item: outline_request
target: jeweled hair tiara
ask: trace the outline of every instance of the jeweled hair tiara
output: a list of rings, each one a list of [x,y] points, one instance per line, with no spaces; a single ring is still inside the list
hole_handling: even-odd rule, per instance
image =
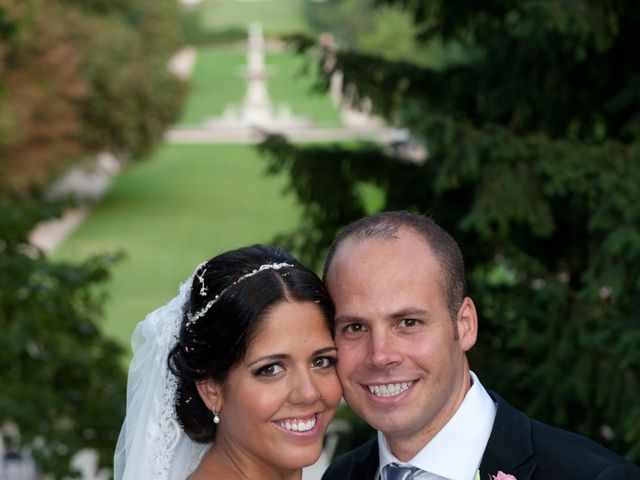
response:
[[[293,264],[286,263],[274,263],[264,264],[248,273],[243,275],[222,290],[200,310],[194,313],[188,312],[187,317],[188,323],[193,323],[205,315],[214,304],[224,295],[227,290],[246,279],[266,270],[279,270],[286,267],[293,267]],[[205,284],[204,279],[206,268],[200,273],[197,272],[201,267],[196,270],[195,276],[201,285],[199,293],[202,296],[206,296],[208,289]]]

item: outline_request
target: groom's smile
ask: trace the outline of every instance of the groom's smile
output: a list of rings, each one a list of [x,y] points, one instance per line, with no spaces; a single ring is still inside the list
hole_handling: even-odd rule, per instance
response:
[[[384,384],[378,385],[367,385],[367,387],[372,394],[377,397],[395,397],[409,389],[416,381],[407,381],[409,382],[391,383]]]

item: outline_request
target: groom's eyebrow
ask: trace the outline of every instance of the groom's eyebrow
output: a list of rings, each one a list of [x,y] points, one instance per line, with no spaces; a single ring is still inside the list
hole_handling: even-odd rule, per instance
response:
[[[422,308],[405,308],[391,314],[389,318],[395,319],[399,319],[411,317],[431,317],[432,315],[430,311]]]
[[[432,317],[433,315],[431,311],[417,307],[409,307],[407,308],[403,308],[395,312],[388,314],[386,318],[393,320],[412,317]],[[335,317],[334,321],[336,324],[341,323],[361,323],[366,322],[367,318],[356,315],[340,315]]]
[[[334,322],[337,323],[353,323],[351,322],[359,323],[364,322],[366,318],[355,315],[340,315],[335,317]]]

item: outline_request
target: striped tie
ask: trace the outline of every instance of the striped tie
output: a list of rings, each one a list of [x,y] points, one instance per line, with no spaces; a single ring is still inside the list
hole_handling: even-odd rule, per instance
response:
[[[414,478],[414,475],[419,469],[409,466],[401,466],[395,463],[387,464],[383,469],[381,477],[382,480],[409,480]]]

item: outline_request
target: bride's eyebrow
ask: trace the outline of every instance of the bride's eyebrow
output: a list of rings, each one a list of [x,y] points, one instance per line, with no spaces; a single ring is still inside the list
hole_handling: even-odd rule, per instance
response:
[[[314,351],[316,352],[313,352],[312,356],[322,355],[323,354],[331,352],[337,352],[337,347],[333,346],[328,347],[324,348]]]
[[[260,357],[254,360],[247,364],[247,367],[251,367],[256,365],[257,364],[267,361],[279,361],[288,359],[292,356],[285,354],[271,354],[273,355],[268,355]]]
[[[285,360],[290,359],[292,355],[284,354],[273,354],[269,355],[263,356],[251,361],[247,365],[248,369],[264,362],[273,362]],[[337,352],[337,348],[334,346],[330,346],[314,351],[312,356],[316,356],[331,352]]]

